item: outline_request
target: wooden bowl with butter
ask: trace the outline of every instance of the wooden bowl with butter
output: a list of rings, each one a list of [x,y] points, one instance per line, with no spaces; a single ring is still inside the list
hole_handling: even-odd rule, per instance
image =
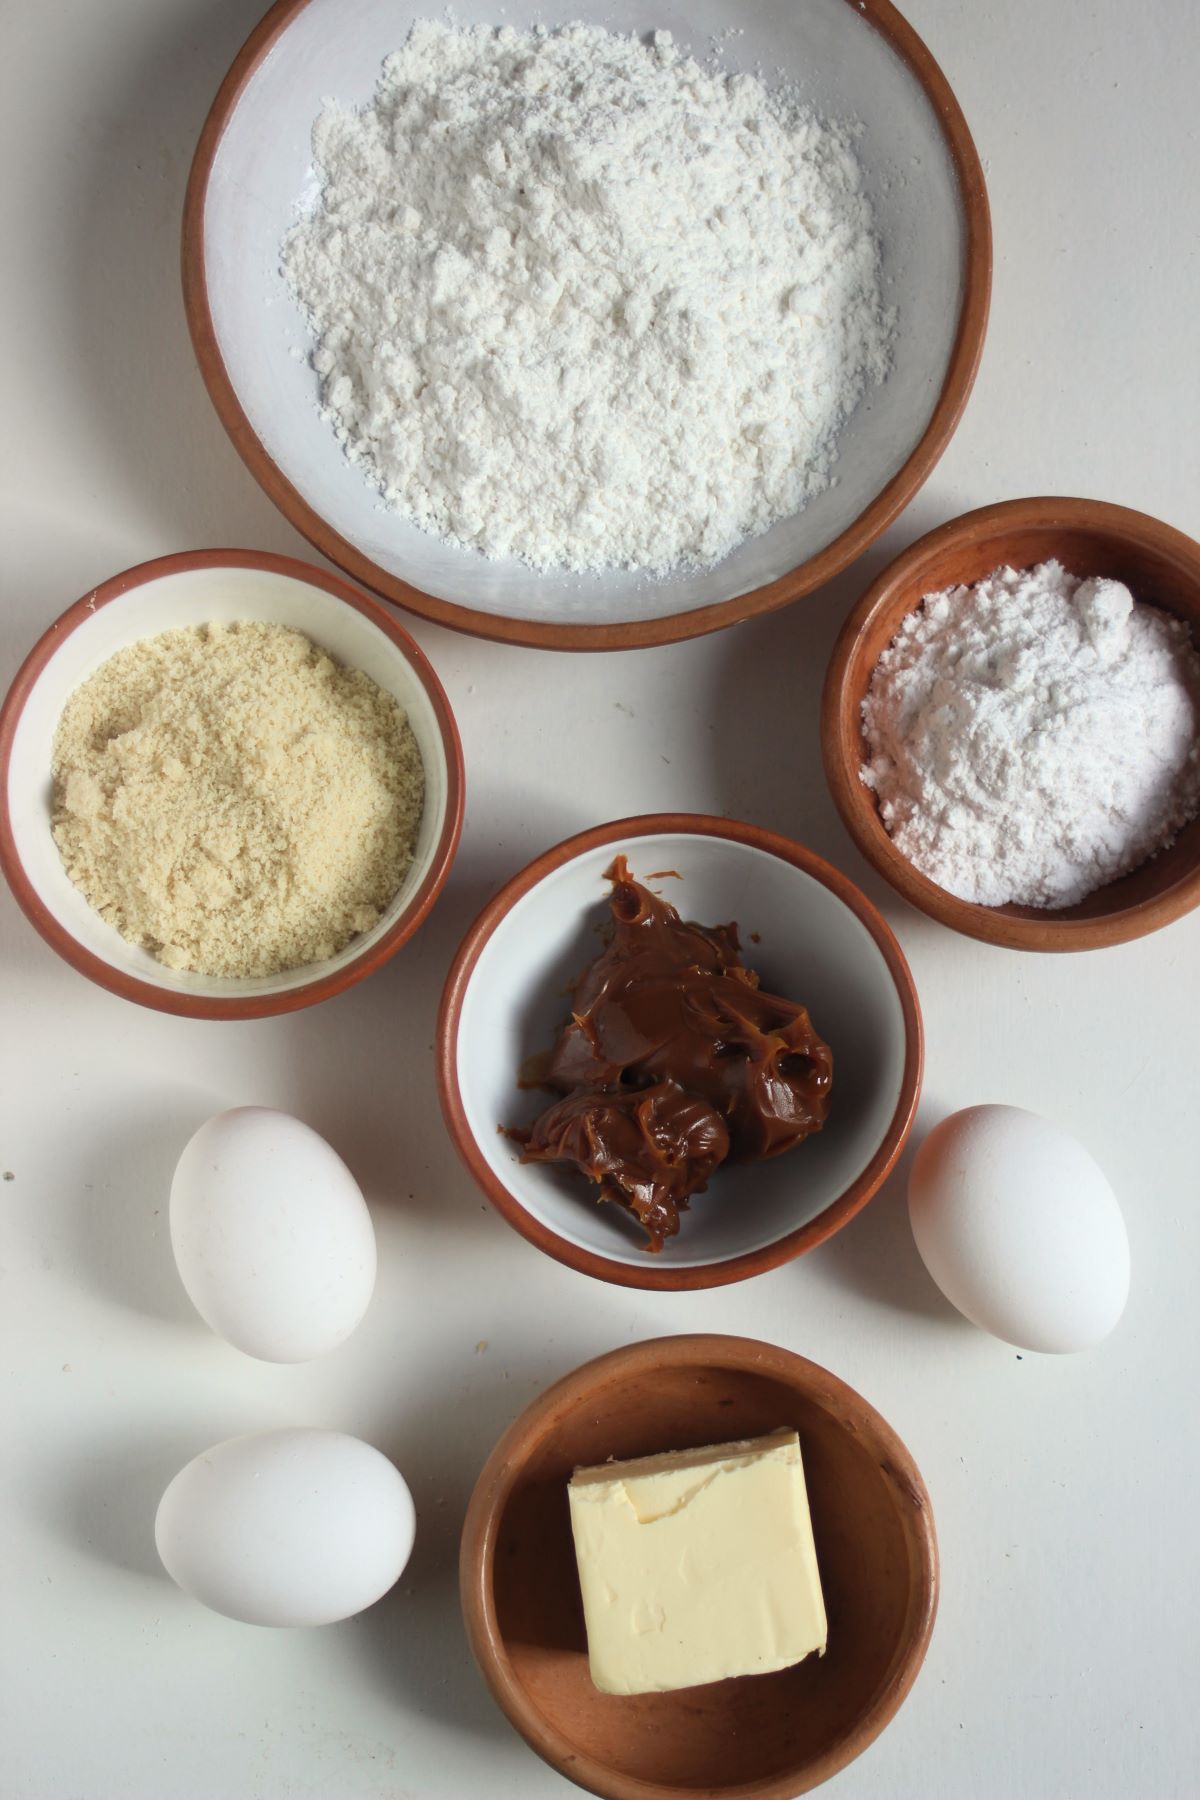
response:
[[[688,1334],[643,1342],[598,1357],[551,1387],[504,1433],[479,1477],[466,1517],[460,1557],[461,1595],[470,1645],[495,1700],[531,1747],[564,1776],[606,1800],[684,1800],[684,1796],[737,1794],[740,1800],[785,1800],[810,1790],[858,1756],[887,1725],[913,1684],[931,1636],[938,1594],[938,1556],[929,1496],[912,1458],[890,1427],[862,1398],[829,1372],[782,1348],[739,1337]],[[799,1436],[828,1631],[827,1651],[771,1673],[741,1676],[666,1692],[608,1693],[593,1686],[568,1500],[570,1478],[577,1468],[760,1437],[786,1428]]]

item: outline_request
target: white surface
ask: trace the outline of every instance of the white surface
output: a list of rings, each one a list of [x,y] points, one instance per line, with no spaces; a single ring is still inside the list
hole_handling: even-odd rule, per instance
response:
[[[807,1141],[802,1154],[718,1171],[705,1195],[695,1197],[679,1234],[658,1254],[661,1264],[695,1267],[751,1253],[797,1229],[841,1197],[878,1151],[895,1114],[904,1071],[906,1037],[901,1000],[887,963],[864,924],[829,888],[797,868],[750,846],[718,838],[672,833],[629,837],[587,851],[545,877],[502,918],[477,960],[463,1000],[456,1061],[464,1109],[479,1148],[497,1177],[539,1223],[590,1253],[635,1266],[644,1261],[645,1233],[629,1215],[610,1205],[581,1204],[576,1172],[554,1165],[521,1165],[517,1146],[497,1132],[497,1124],[529,1125],[547,1104],[544,1092],[513,1093],[513,1071],[552,1046],[564,1020],[564,995],[600,948],[595,932],[607,915],[605,873],[619,849],[627,852],[635,878],[668,868],[680,877],[652,883],[685,917],[709,924],[737,920],[745,962],[759,971],[765,991],[804,1000],[815,1028],[834,1049],[834,1103],[826,1126]]]
[[[243,90],[213,166],[205,218],[213,325],[233,384],[257,433],[300,494],[350,542],[385,568],[429,593],[502,616],[581,623],[662,616],[724,600],[775,579],[822,549],[861,513],[915,448],[937,400],[956,332],[964,230],[956,185],[937,117],[907,66],[845,0],[737,0],[575,0],[562,16],[625,30],[667,29],[701,58],[732,19],[742,32],[721,46],[728,67],[752,68],[761,60],[768,79],[782,68],[819,111],[862,123],[859,154],[884,246],[884,298],[899,314],[892,372],[883,388],[870,391],[840,436],[836,483],[800,514],[747,543],[715,568],[651,582],[634,574],[584,578],[536,573],[514,561],[489,561],[437,541],[380,505],[378,495],[349,463],[316,408],[318,381],[305,359],[310,335],[279,269],[279,245],[318,186],[311,162],[311,127],[325,97],[363,105],[373,96],[384,56],[401,44],[412,21],[439,10],[422,0],[312,0]],[[502,20],[524,27],[547,13],[532,0],[509,0]],[[466,0],[458,12],[466,22],[501,19],[494,0]]]
[[[395,1585],[411,1554],[416,1520],[411,1495],[399,1471],[376,1448],[344,1433],[306,1428],[269,1431],[235,1438],[201,1452],[170,1481],[156,1513],[155,1540],[164,1565],[183,1589],[223,1615],[256,1625],[278,1628],[337,1623],[367,1608]]]
[[[998,251],[993,323],[976,396],[936,477],[880,546],[830,589],[779,616],[673,649],[585,659],[493,647],[418,626],[463,721],[471,788],[462,854],[432,919],[387,968],[348,994],[288,1019],[219,1026],[154,1015],[94,989],[54,958],[3,896],[0,1171],[4,1439],[0,1789],[9,1800],[559,1800],[572,1792],[512,1735],[472,1670],[455,1606],[455,1543],[470,1484],[499,1432],[538,1388],[595,1352],[660,1332],[713,1328],[768,1337],[823,1362],[878,1407],[912,1450],[933,1494],[942,1552],[943,1598],[928,1660],[907,1703],[877,1744],[822,1792],[847,1800],[1193,1800],[1200,1745],[1194,1696],[1197,1638],[1196,1076],[1200,914],[1146,941],[1090,956],[1029,958],[948,936],[869,877],[831,811],[818,761],[816,699],[835,629],[867,579],[919,531],[989,498],[1053,491],[1118,499],[1200,534],[1195,296],[1200,287],[1199,126],[1194,103],[1200,15],[1188,0],[911,1],[910,12],[955,84],[989,166]],[[462,931],[491,891],[546,844],[629,807],[722,809],[807,839],[880,897],[911,959],[929,1027],[925,1120],[985,1099],[1029,1106],[1076,1132],[1114,1182],[1129,1227],[1135,1280],[1124,1320],[1104,1346],[1075,1358],[1023,1358],[958,1319],[927,1277],[909,1235],[900,1177],[842,1234],[800,1262],[736,1289],[659,1298],[601,1286],[543,1259],[486,1209],[456,1164],[437,1115],[429,1053],[441,977]],[[207,104],[256,11],[254,0],[69,0],[8,9],[4,242],[21,250],[5,285],[6,327],[21,349],[6,366],[2,647],[8,671],[65,602],[139,558],[196,543],[304,549],[247,476],[211,411],[190,360],[178,292],[178,217],[187,163]],[[157,1571],[151,1528],[158,1494],[185,1459],[234,1432],[290,1424],[338,1426],[393,1452],[413,1487],[419,1521],[415,1555],[395,1596],[343,1627],[268,1635],[203,1612]],[[174,1279],[164,1213],[172,1166],[191,1131],[217,1108],[249,1101],[287,1108],[327,1135],[366,1189],[380,1241],[380,1286],[362,1327],[339,1352],[310,1368],[262,1368],[206,1333]]]
[[[28,698],[15,733],[8,773],[9,806],[17,854],[39,897],[58,923],[90,952],[114,968],[165,991],[221,997],[248,997],[292,991],[353,963],[394,925],[427,875],[439,845],[448,803],[448,770],[439,721],[425,689],[396,644],[372,620],[322,588],[269,571],[217,567],[169,572],[143,583],[100,608],[65,638],[42,670]],[[113,654],[144,637],[178,627],[241,619],[264,621],[302,631],[341,662],[361,670],[404,705],[423,761],[427,794],[411,863],[399,890],[374,926],[325,962],[261,977],[227,978],[173,970],[125,938],[90,906],[66,873],[51,831],[51,762],[54,735],[67,697]],[[63,604],[34,622],[22,655],[78,594],[63,595]]]

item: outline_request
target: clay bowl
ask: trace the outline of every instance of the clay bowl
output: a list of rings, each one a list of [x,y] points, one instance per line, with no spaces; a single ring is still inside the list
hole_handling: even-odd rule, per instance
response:
[[[0,864],[20,906],[46,941],[74,968],[117,995],[161,1011],[209,1019],[249,1019],[296,1010],[342,991],[381,965],[416,931],[439,895],[458,847],[463,807],[463,761],[457,729],[440,682],[419,647],[384,608],[336,576],[285,556],[238,551],[202,551],[164,557],[115,576],[79,600],[50,627],[22,664],[0,712]],[[264,978],[224,979],[171,970],[125,939],[96,913],[66,875],[50,830],[52,740],[63,708],[72,691],[116,650],[171,628],[217,620],[266,620],[296,628],[348,666],[360,668],[405,706],[425,766],[426,802],[412,865],[399,892],[375,927],[353,940],[333,959]]]
[[[821,1367],[783,1349],[745,1338],[701,1335],[660,1338],[602,1355],[549,1388],[505,1433],[483,1469],[468,1508],[461,1545],[461,1592],[469,1642],[493,1696],[528,1744],[564,1776],[608,1800],[679,1800],[734,1795],[740,1800],[787,1800],[818,1785],[859,1755],[882,1731],[909,1692],[929,1645],[938,1595],[938,1554],[929,1497],[911,1456],[889,1426],[859,1395]],[[611,1697],[591,1686],[567,1503],[567,1481],[578,1465],[759,1435],[785,1424],[799,1431],[829,1628],[828,1652],[787,1670],[663,1694]]]
[[[727,66],[795,77],[818,114],[855,121],[857,149],[877,218],[889,302],[898,315],[891,374],[859,407],[838,438],[837,482],[796,515],[740,546],[717,566],[650,581],[634,570],[592,576],[536,572],[513,560],[491,560],[433,538],[381,504],[318,413],[318,380],[309,363],[309,332],[280,271],[281,240],[318,193],[311,155],[312,125],[329,97],[353,108],[370,103],[384,59],[431,10],[426,0],[277,0],[233,62],[202,131],[189,182],[183,225],[183,288],[192,341],[213,405],[249,470],[298,530],[349,575],[405,609],[482,637],[558,649],[630,648],[688,638],[785,605],[830,579],[863,552],[918,492],[951,438],[975,378],[986,326],[991,272],[990,222],[982,169],[961,110],[934,57],[888,0],[581,0],[562,16],[641,36],[664,28],[702,60],[719,39]],[[543,16],[537,0],[509,0],[502,22],[523,30]],[[467,9],[466,19],[498,21],[494,9]]]
[[[1125,581],[1136,598],[1183,617],[1200,645],[1200,546],[1173,528],[1146,515],[1114,505],[1078,499],[1046,497],[1003,502],[962,515],[922,537],[885,569],[850,613],[835,646],[823,690],[821,731],[824,766],[836,807],[862,853],[905,899],[940,923],[985,942],[1020,950],[1054,952],[1102,948],[1144,936],[1182,916],[1200,902],[1200,820],[1188,825],[1169,849],[1070,908],[988,907],[957,899],[915,869],[894,846],[881,821],[873,793],[858,779],[865,752],[860,711],[876,662],[906,616],[929,592],[978,581],[1000,565],[1027,567],[1053,557],[1078,577],[1105,575]]]
[[[465,936],[447,979],[438,1025],[437,1060],[441,1100],[451,1138],[486,1196],[509,1223],[543,1251],[578,1271],[631,1287],[681,1291],[735,1281],[779,1265],[824,1241],[864,1206],[892,1168],[910,1129],[922,1078],[922,1031],[917,996],[901,951],[879,912],[847,878],[804,847],[753,826],[696,815],[656,815],[617,821],[580,833],[537,858],[494,897]],[[636,878],[672,872],[650,883],[686,916],[705,924],[737,921],[745,959],[770,990],[803,1002],[834,1055],[833,1101],[825,1127],[788,1153],[764,1162],[719,1169],[661,1253],[648,1254],[643,1230],[619,1206],[595,1204],[595,1190],[575,1168],[521,1163],[519,1147],[498,1128],[528,1125],[549,1102],[545,1092],[517,1088],[518,1072],[536,1054],[550,1048],[567,1014],[570,984],[598,952],[608,912],[606,870],[623,850]]]

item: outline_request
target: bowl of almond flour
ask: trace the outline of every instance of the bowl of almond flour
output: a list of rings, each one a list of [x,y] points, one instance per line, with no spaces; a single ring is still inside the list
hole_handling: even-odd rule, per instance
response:
[[[1200,904],[1200,545],[1164,523],[1123,507],[1080,499],[1038,498],[999,503],[954,519],[918,540],[881,574],[847,618],[831,659],[822,702],[822,747],[832,798],[862,853],[908,901],[942,924],[991,944],[1036,951],[1086,950],[1126,942],[1166,925]]]
[[[464,770],[457,730],[441,685],[419,648],[382,607],[335,576],[285,557],[247,552],[197,552],[166,557],[115,577],[76,603],[32,649],[0,711],[0,864],[21,907],[48,943],[76,968],[113,992],[163,1011],[208,1018],[251,1018],[290,1011],[338,993],[379,966],[417,930],[444,885],[461,833]]]
[[[386,598],[443,623],[493,638],[563,648],[629,647],[687,637],[790,602],[847,566],[901,510],[933,468],[964,407],[982,346],[990,278],[990,233],[982,173],[962,114],[930,53],[886,0],[865,9],[846,0],[573,6],[565,24],[525,2],[442,17],[414,2],[297,0],[273,8],[236,60],[202,132],[184,212],[184,286],[191,333],[211,398],[250,469],[289,518],[331,559]]]

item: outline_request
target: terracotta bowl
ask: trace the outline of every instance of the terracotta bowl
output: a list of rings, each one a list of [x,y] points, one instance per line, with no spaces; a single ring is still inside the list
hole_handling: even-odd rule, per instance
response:
[[[627,1286],[679,1290],[731,1282],[775,1267],[822,1242],[864,1206],[892,1168],[910,1129],[922,1078],[922,1031],[916,992],[904,957],[881,915],[849,880],[808,849],[750,825],[696,815],[658,815],[616,821],[581,833],[540,856],[499,892],[468,931],[448,977],[439,1018],[437,1051],[440,1094],[450,1134],[481,1189],[511,1225],[542,1250],[581,1272]],[[648,1254],[643,1230],[618,1206],[595,1204],[595,1189],[574,1168],[520,1163],[520,1149],[499,1127],[528,1125],[549,1102],[541,1090],[518,1089],[518,1072],[531,1056],[550,1048],[567,1014],[569,986],[600,949],[597,933],[608,919],[606,872],[619,850],[627,853],[635,878],[672,872],[652,882],[684,915],[705,924],[737,921],[745,959],[772,990],[808,1005],[814,1026],[833,1048],[835,1088],[825,1128],[786,1154],[768,1161],[718,1170],[661,1253]]]
[[[419,647],[383,607],[336,576],[284,556],[238,551],[204,551],[163,557],[114,577],[79,600],[41,638],[20,668],[0,712],[0,865],[22,909],[47,942],[73,967],[116,994],[162,1011],[210,1019],[249,1019],[296,1010],[342,991],[382,964],[418,929],[444,884],[458,844],[463,810],[463,762],[457,728],[439,680]],[[346,665],[361,669],[405,706],[425,766],[426,798],[414,859],[400,891],[375,927],[353,940],[334,958],[265,978],[224,979],[171,970],[125,939],[95,912],[66,875],[50,830],[52,739],[70,693],[117,650],[171,628],[216,620],[266,620],[298,629]]]
[[[1189,824],[1170,848],[1121,879],[1109,883],[1072,908],[1046,909],[1015,905],[989,907],[957,899],[914,868],[889,839],[872,792],[858,778],[866,752],[860,712],[878,657],[925,595],[958,584],[973,584],[1004,563],[1021,569],[1053,557],[1078,577],[1104,575],[1124,581],[1137,598],[1184,618],[1200,645],[1200,545],[1163,523],[1135,511],[1096,501],[1047,497],[1016,500],[989,506],[956,518],[919,539],[881,574],[849,615],[835,646],[823,691],[821,733],[825,772],[839,813],[862,853],[905,898],[941,924],[988,943],[1030,951],[1076,951],[1110,946],[1143,936],[1177,919],[1200,903],[1200,820]]]
[[[897,316],[892,372],[858,407],[838,439],[837,482],[797,514],[738,547],[715,568],[680,572],[652,582],[628,570],[590,577],[541,572],[442,543],[389,509],[347,459],[319,412],[308,329],[280,271],[280,242],[318,192],[311,154],[312,125],[329,97],[353,108],[370,103],[384,59],[431,10],[427,0],[277,0],[238,55],[205,122],[191,173],[183,225],[183,287],[190,330],[203,378],[221,420],[252,474],[297,528],[350,575],[397,604],[449,626],[494,639],[564,649],[626,648],[687,638],[784,605],[819,586],[859,556],[920,489],[953,434],[974,380],[986,327],[991,271],[990,223],[983,173],[963,115],[934,57],[888,0],[578,0],[562,16],[638,35],[665,28],[703,60],[718,38],[729,66],[795,75],[816,112],[852,121],[883,250],[887,297]],[[502,22],[522,30],[544,15],[538,0],[508,0]],[[467,19],[499,19],[496,7],[467,10]]]
[[[672,1336],[613,1351],[562,1379],[530,1406],[500,1440],[479,1477],[465,1520],[460,1563],[462,1601],[470,1644],[494,1698],[532,1748],[568,1779],[608,1800],[680,1800],[735,1795],[741,1800],[787,1800],[818,1785],[859,1755],[882,1731],[909,1692],[927,1650],[938,1596],[938,1554],[929,1496],[911,1456],[889,1426],[859,1395],[821,1367],[782,1349],[742,1337]],[[575,1466],[758,1435],[784,1425],[799,1431],[829,1628],[828,1652],[787,1670],[663,1694],[611,1697],[592,1688],[567,1505],[567,1483]]]

